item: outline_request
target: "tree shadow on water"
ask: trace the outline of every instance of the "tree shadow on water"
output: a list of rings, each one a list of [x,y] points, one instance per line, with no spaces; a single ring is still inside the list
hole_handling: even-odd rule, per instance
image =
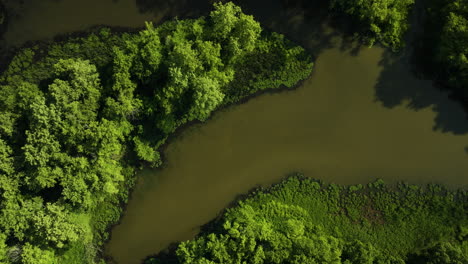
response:
[[[255,1],[247,0],[232,0],[237,4],[242,7],[247,14],[252,14],[265,27],[269,29],[283,34],[317,57],[323,50],[334,48],[339,48],[341,52],[346,53],[353,56],[357,56],[364,45],[354,38],[354,34],[356,25],[349,22],[346,18],[333,15],[329,8],[330,4],[330,0],[259,0]]]
[[[393,54],[389,51],[385,51],[380,62],[380,64],[383,68],[375,87],[375,100],[381,102],[384,107],[391,108],[404,104],[410,109],[416,111],[428,108],[432,109],[436,114],[434,122],[433,130],[460,135],[468,133],[468,119],[467,114],[460,103],[454,100],[449,92],[441,90],[435,87],[431,81],[427,80],[417,79],[411,72],[411,67],[409,63],[407,54],[401,54],[397,55]]]
[[[235,0],[234,2],[243,8],[244,12],[251,14],[266,28],[285,35],[285,36],[303,47],[315,56],[318,56],[323,50],[333,48],[341,45],[336,41],[338,36],[342,37],[342,31],[335,30],[337,22],[330,16],[328,8],[330,0],[259,0],[255,1],[247,0]],[[349,46],[344,45],[344,40],[340,48],[349,50]]]
[[[140,13],[152,13],[157,21],[155,22],[162,22],[168,19],[176,17],[183,18],[191,17],[196,17],[207,14],[211,7],[213,3],[218,1],[212,0],[135,0],[138,9]]]
[[[343,34],[340,46],[340,51],[344,53],[347,53],[352,56],[358,56],[362,48],[367,48],[367,46],[363,45],[362,42],[358,41],[351,36],[346,34]]]

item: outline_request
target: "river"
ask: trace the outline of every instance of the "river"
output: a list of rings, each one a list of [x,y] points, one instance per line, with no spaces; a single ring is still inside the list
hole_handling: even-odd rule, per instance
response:
[[[177,139],[170,143],[165,152],[167,162],[162,170],[145,170],[141,175],[121,223],[113,229],[112,238],[107,247],[107,252],[119,263],[136,264],[147,255],[156,253],[168,246],[171,242],[189,239],[196,235],[200,226],[212,219],[239,194],[245,193],[253,187],[260,185],[266,186],[278,181],[290,172],[299,171],[308,176],[328,182],[347,184],[366,183],[380,177],[387,182],[405,181],[413,183],[443,183],[453,187],[468,186],[468,156],[464,149],[468,142],[468,134],[458,135],[434,127],[437,115],[432,106],[416,111],[409,108],[407,101],[390,109],[375,99],[375,87],[379,82],[384,67],[378,65],[384,50],[377,48],[362,50],[358,56],[353,56],[334,48],[326,50],[317,58],[314,75],[294,91],[262,95],[245,103],[216,113],[210,121],[185,130]],[[422,89],[433,89],[428,81],[416,81],[407,70],[402,69],[394,83],[409,89],[413,86],[418,86]],[[463,123],[463,110],[455,105],[451,113]],[[452,104],[443,93],[435,91],[445,103]]]
[[[299,171],[310,177],[333,183],[347,184],[364,183],[380,178],[389,183],[400,181],[422,184],[433,182],[455,187],[468,187],[468,122],[461,107],[449,99],[447,94],[434,88],[430,81],[415,79],[411,73],[405,56],[393,56],[380,47],[369,48],[356,46],[353,42],[345,41],[333,31],[317,23],[317,18],[305,9],[292,6],[284,6],[279,2],[273,1],[266,10],[259,7],[261,3],[256,1],[246,5],[247,12],[253,13],[263,24],[290,37],[318,56],[312,76],[295,90],[264,94],[241,104],[218,111],[206,123],[193,125],[180,133],[166,148],[164,154],[167,160],[163,169],[147,169],[140,173],[139,179],[120,224],[113,229],[105,251],[120,264],[137,264],[148,255],[157,253],[173,242],[194,238],[201,226],[216,216],[237,196],[259,185],[267,186],[278,181],[290,172]],[[158,15],[158,10],[140,14],[136,5],[131,6],[129,1],[120,0],[115,3],[109,0],[106,7],[98,5],[103,17],[98,20],[80,18],[86,26],[98,23],[125,26],[139,26],[148,16],[157,20],[177,12],[175,4]],[[47,39],[65,30],[59,28],[50,29],[39,38]],[[127,12],[108,14],[101,10],[110,10],[113,5],[121,5]],[[66,11],[66,0],[48,1],[51,6],[60,5]],[[82,25],[77,22],[72,30],[81,30]],[[113,23],[114,15],[125,16]]]

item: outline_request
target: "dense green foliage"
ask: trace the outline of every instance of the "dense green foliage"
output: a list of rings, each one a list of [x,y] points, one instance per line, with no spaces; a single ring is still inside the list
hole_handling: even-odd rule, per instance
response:
[[[157,149],[178,126],[193,120],[205,121],[212,111],[224,104],[237,101],[259,90],[284,86],[290,87],[310,74],[312,67],[311,59],[302,48],[295,46],[280,35],[262,31],[258,22],[231,3],[215,5],[209,16],[196,19],[169,21],[156,28],[150,23],[137,34],[112,34],[107,28],[83,38],[71,39],[63,43],[52,43],[45,50],[34,47],[23,50],[17,54],[0,78],[0,263],[22,263],[26,264],[49,263],[94,263],[97,250],[107,237],[106,229],[120,217],[122,203],[126,202],[129,188],[133,185],[135,170],[142,162],[158,166],[161,162]],[[266,58],[268,63],[252,63],[255,58],[260,60]]]
[[[437,185],[430,185],[426,188],[401,183],[398,188],[387,186],[380,180],[365,186],[359,185],[346,187],[333,184],[328,185],[296,175],[267,190],[258,190],[232,208],[227,209],[220,219],[211,225],[210,229],[193,240],[180,243],[176,251],[178,262],[186,264],[245,263],[259,264],[264,263],[302,264],[307,263],[345,263],[349,264],[378,263],[422,263],[459,264],[468,263],[468,193],[464,191],[449,191]],[[164,263],[155,258],[149,258],[146,263]]]
[[[463,96],[465,100],[468,100],[468,0],[433,0],[429,2],[425,29],[423,41],[425,47],[424,52],[433,54],[431,63],[433,74],[440,80],[446,83],[457,91]]]
[[[331,9],[337,13],[347,15],[347,21],[351,21],[356,29],[357,36],[367,44],[372,45],[377,41],[384,45],[396,50],[400,48],[404,45],[403,41],[403,37],[409,27],[409,23],[408,18],[411,8],[414,4],[414,0],[331,0]]]

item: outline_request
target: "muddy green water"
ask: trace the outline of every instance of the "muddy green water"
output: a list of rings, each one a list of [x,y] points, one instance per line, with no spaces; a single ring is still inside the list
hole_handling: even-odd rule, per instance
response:
[[[258,0],[245,2],[245,9],[268,27],[287,35],[318,55],[313,75],[295,90],[262,95],[245,103],[216,112],[208,122],[195,125],[185,130],[169,144],[164,154],[168,160],[163,170],[143,170],[120,225],[113,228],[106,252],[120,264],[137,264],[148,255],[157,253],[173,242],[194,238],[201,226],[213,218],[237,196],[260,184],[265,186],[278,181],[290,172],[300,171],[311,177],[342,184],[366,183],[379,177],[388,182],[404,181],[423,184],[431,182],[442,183],[452,187],[468,187],[468,122],[460,106],[448,99],[447,95],[432,87],[430,82],[415,79],[409,72],[405,57],[397,58],[389,56],[382,48],[357,49],[317,23],[319,15],[297,4]],[[15,11],[4,40],[10,45],[19,45],[29,40],[47,40],[58,34],[81,30],[96,24],[138,27],[148,18],[159,22],[166,17],[182,14],[192,16],[206,11],[209,1],[151,1],[111,0],[44,0],[40,1],[26,0],[24,5],[9,4]]]

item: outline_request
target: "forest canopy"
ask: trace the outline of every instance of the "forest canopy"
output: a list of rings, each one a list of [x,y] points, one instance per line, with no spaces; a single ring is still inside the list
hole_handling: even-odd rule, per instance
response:
[[[427,29],[425,39],[431,46],[429,51],[435,55],[432,58],[433,67],[436,71],[431,73],[454,89],[468,102],[468,0],[463,0],[445,1],[437,0],[431,5],[428,11],[428,19],[426,27]]]
[[[308,76],[312,69],[311,57],[302,49],[278,34],[264,31],[252,16],[244,14],[239,7],[231,3],[217,3],[209,15],[198,19],[172,20],[157,27],[148,22],[145,29],[137,33],[116,34],[105,28],[82,38],[73,38],[40,48],[36,46],[20,50],[0,78],[0,263],[46,264],[61,263],[96,263],[98,250],[107,236],[107,228],[120,218],[121,204],[126,202],[129,190],[135,180],[135,170],[145,164],[156,166],[162,164],[158,149],[176,128],[187,122],[206,120],[214,110],[226,104],[235,102],[258,91],[269,88],[290,87]],[[259,63],[266,57],[269,63]]]

